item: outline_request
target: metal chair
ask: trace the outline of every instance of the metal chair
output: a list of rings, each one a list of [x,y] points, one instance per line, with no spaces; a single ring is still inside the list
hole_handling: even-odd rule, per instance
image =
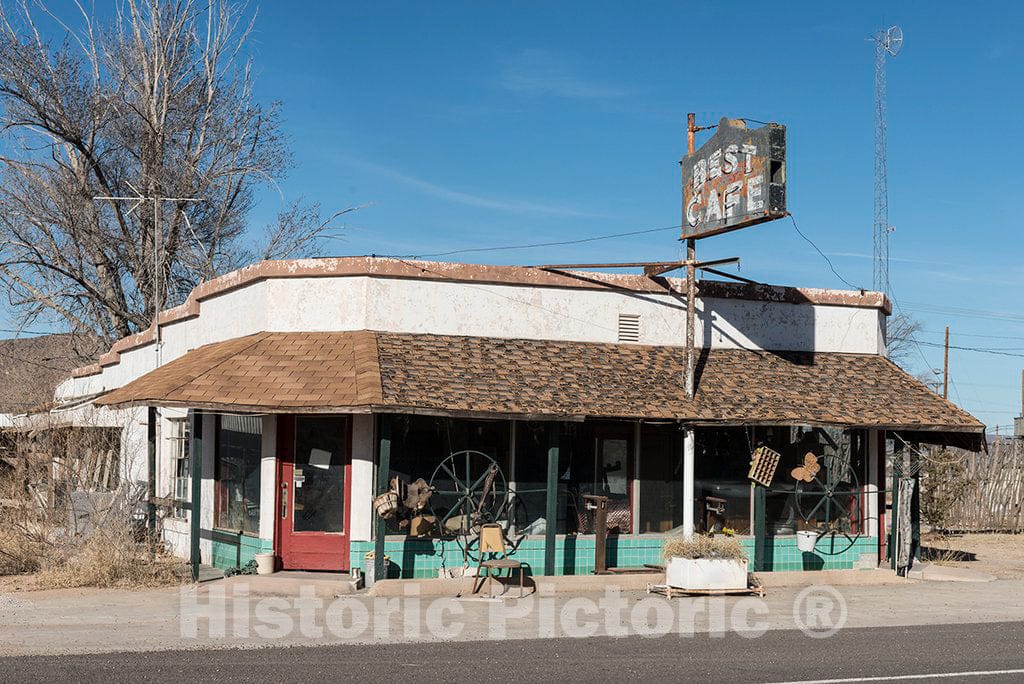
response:
[[[501,584],[499,575],[491,575],[491,569],[498,572],[502,569],[508,569],[508,578],[511,583],[512,570],[519,569],[519,598],[524,597],[524,575],[523,566],[520,561],[508,558],[504,540],[504,534],[500,525],[495,523],[481,525],[479,540],[479,548],[480,560],[477,570],[477,577],[474,581],[473,595],[478,593],[486,581],[496,581]],[[484,559],[487,554],[497,555],[489,559]],[[481,577],[481,570],[486,571]],[[488,593],[492,598],[494,594]]]

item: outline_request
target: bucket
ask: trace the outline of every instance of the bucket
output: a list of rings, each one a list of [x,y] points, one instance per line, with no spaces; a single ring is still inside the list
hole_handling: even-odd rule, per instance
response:
[[[372,586],[378,578],[375,577],[375,552],[371,551],[366,553],[364,557],[363,569],[364,583],[364,587],[368,588]],[[384,579],[388,578],[390,561],[389,557],[385,555],[384,560],[383,575],[378,579]]]
[[[275,557],[273,553],[259,553],[254,556],[257,567],[257,575],[266,575],[273,574],[275,570]]]
[[[799,531],[796,533],[797,541],[797,548],[802,552],[813,552],[818,538],[818,533],[815,531]]]

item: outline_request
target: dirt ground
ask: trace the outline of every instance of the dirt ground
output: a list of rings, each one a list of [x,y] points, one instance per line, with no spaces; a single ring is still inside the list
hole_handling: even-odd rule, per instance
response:
[[[990,573],[1000,579],[1024,579],[1024,535],[1016,534],[987,533],[939,536],[933,534],[925,535],[922,544],[922,559],[937,564],[968,568]]]

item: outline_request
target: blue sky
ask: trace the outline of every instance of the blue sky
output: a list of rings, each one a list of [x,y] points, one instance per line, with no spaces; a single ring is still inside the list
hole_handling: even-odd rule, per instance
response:
[[[268,190],[253,222],[267,221],[288,199],[303,195],[330,210],[368,204],[347,219],[344,241],[331,242],[324,254],[430,254],[452,250],[565,240],[679,224],[679,159],[685,148],[685,112],[696,111],[699,123],[714,123],[723,115],[784,122],[788,129],[788,199],[797,222],[847,280],[870,288],[873,178],[873,47],[864,39],[880,26],[900,23],[906,35],[904,50],[889,64],[889,183],[893,293],[902,308],[923,322],[915,373],[942,366],[942,329],[950,324],[953,345],[999,349],[1024,356],[1024,241],[1019,197],[1024,180],[1016,139],[1024,101],[1024,5],[1016,3],[772,3],[312,2],[262,2],[253,43],[260,100],[281,100],[296,165],[279,192]],[[741,256],[743,276],[774,283],[824,287],[846,287],[786,220],[700,242],[702,257]],[[988,424],[1006,426],[1019,411],[1022,357],[951,351],[952,397]],[[669,231],[566,247],[462,254],[459,260],[504,263],[658,260],[678,255],[677,232]]]

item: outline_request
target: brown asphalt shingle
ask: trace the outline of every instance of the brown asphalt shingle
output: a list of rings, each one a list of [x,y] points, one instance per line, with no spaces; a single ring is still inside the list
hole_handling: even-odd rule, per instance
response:
[[[100,399],[99,404],[144,403],[270,411],[321,412],[356,410],[408,410],[528,416],[674,418],[706,423],[811,424],[980,432],[984,427],[969,414],[943,400],[882,356],[854,354],[714,350],[699,354],[696,401],[687,401],[684,391],[685,354],[682,348],[360,331],[341,333],[263,333],[202,347]]]

